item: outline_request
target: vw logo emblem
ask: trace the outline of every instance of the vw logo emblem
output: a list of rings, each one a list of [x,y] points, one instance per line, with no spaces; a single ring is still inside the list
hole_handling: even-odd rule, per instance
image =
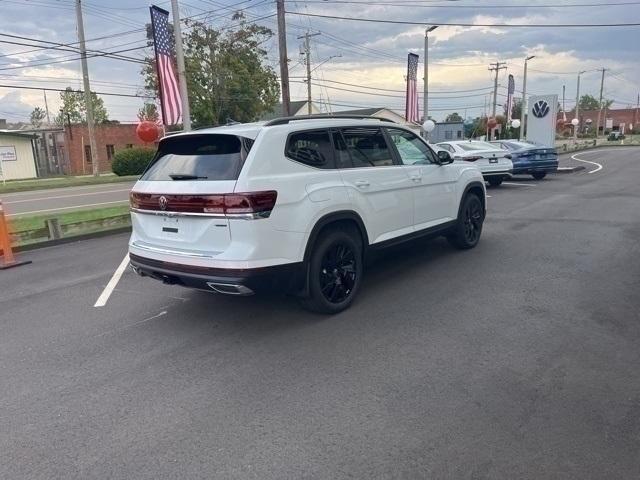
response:
[[[540,100],[533,105],[532,110],[533,115],[538,118],[542,118],[546,116],[550,110],[549,106],[547,102],[543,100]]]
[[[161,196],[158,200],[159,206],[162,211],[166,210],[168,202],[167,198],[165,196]]]

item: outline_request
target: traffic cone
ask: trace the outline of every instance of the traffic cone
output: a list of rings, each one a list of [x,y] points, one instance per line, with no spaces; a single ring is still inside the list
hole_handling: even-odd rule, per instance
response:
[[[33,263],[30,261],[16,261],[12,251],[10,235],[4,213],[2,203],[0,200],[0,247],[2,251],[2,257],[0,260],[0,270],[14,267],[26,264]]]

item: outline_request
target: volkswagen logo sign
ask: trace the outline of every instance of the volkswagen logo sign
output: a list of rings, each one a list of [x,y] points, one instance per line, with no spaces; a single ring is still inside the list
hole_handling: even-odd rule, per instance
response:
[[[167,208],[168,202],[167,198],[164,196],[160,196],[158,200],[159,208],[164,211]]]
[[[550,108],[547,102],[543,100],[540,100],[535,103],[532,108],[532,112],[534,116],[538,118],[542,118],[546,116],[549,112]]]

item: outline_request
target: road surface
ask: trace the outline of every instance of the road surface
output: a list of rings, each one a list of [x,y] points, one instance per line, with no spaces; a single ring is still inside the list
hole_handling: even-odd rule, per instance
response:
[[[278,296],[226,297],[164,285],[126,271],[104,308],[92,307],[126,252],[126,234],[26,253],[33,264],[0,273],[0,479],[90,478],[135,479],[193,478],[250,479],[436,478],[441,479],[640,479],[640,295],[640,153],[639,149],[590,152],[577,157],[603,166],[588,165],[581,173],[553,176],[542,181],[521,180],[489,190],[489,214],[480,244],[472,251],[458,252],[441,240],[415,242],[387,253],[368,270],[359,297],[351,309],[331,318],[309,314],[290,299]]]
[[[46,214],[86,208],[90,209],[113,206],[127,205],[129,193],[135,182],[123,182],[119,183],[51,189],[1,194],[0,198],[7,213],[11,216],[30,214]]]

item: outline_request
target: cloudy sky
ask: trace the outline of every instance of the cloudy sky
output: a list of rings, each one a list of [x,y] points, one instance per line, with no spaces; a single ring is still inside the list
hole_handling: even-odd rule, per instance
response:
[[[635,106],[640,86],[640,63],[638,59],[640,27],[542,28],[510,28],[487,26],[447,26],[442,24],[529,24],[534,25],[627,23],[640,21],[640,1],[568,0],[312,0],[286,2],[288,12],[416,22],[441,26],[429,35],[430,114],[439,120],[454,110],[470,118],[482,114],[494,81],[488,66],[495,61],[506,62],[507,68],[499,73],[500,95],[506,94],[507,74],[514,74],[517,91],[522,88],[523,59],[529,54],[537,57],[529,63],[528,94],[561,93],[565,85],[567,111],[575,104],[577,71],[582,71],[581,92],[598,96],[602,68],[608,68],[605,79],[605,97],[615,100],[615,107]],[[308,31],[322,33],[312,38],[313,86],[313,100],[334,111],[357,106],[388,107],[403,111],[407,52],[416,52],[423,58],[424,26],[350,21],[288,14],[287,19],[292,99],[306,99],[298,36]],[[74,0],[0,0],[0,115],[10,121],[26,121],[33,107],[44,107],[43,88],[81,87],[80,63],[73,52],[43,48],[34,39],[77,46]],[[144,27],[149,17],[147,0],[88,0],[83,2],[88,49],[122,53],[128,60],[97,57],[88,60],[94,91],[134,95],[143,92],[139,60],[147,54]],[[181,15],[203,18],[218,26],[229,25],[232,12],[242,7],[248,19],[276,29],[275,0],[180,0]],[[134,122],[142,98],[103,96],[111,119]],[[267,45],[269,63],[277,69],[278,52],[276,38]],[[47,92],[48,105],[52,115],[59,110],[59,93]],[[158,1],[159,6],[170,9],[169,1]],[[35,87],[39,89],[18,89],[14,86]]]

